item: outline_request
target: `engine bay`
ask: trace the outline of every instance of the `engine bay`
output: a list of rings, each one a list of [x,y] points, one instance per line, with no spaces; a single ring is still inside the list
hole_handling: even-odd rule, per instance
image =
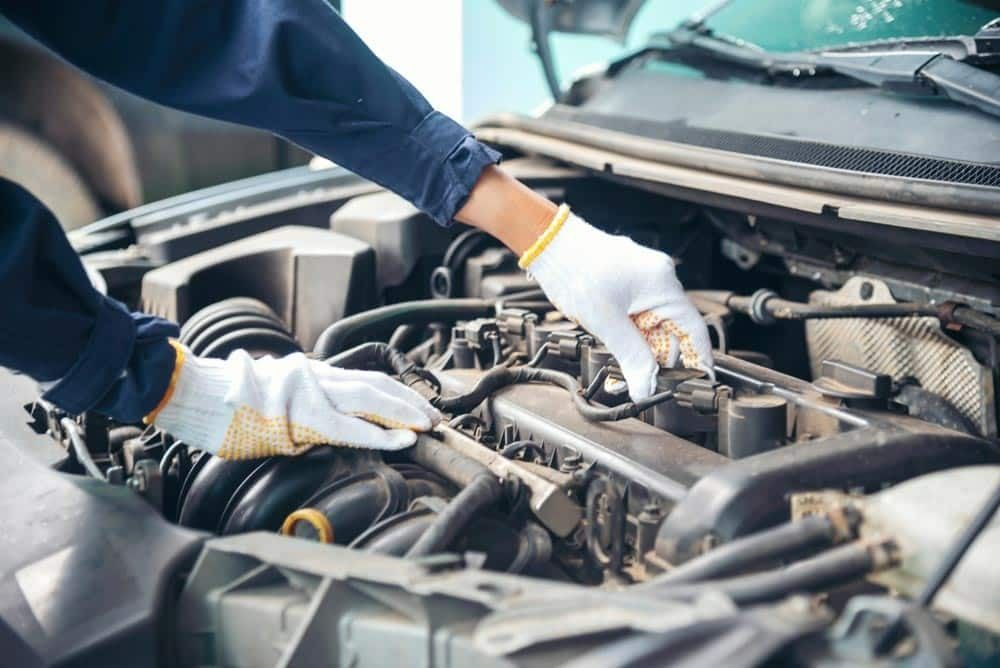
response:
[[[187,574],[175,627],[180,664],[252,665],[258,642],[291,656],[325,646],[308,632],[343,618],[320,581],[369,581],[365,600],[403,611],[390,589],[404,589],[422,608],[450,595],[464,601],[446,612],[403,614],[408,623],[436,628],[489,613],[480,628],[448,631],[468,643],[463,651],[526,665],[546,657],[600,656],[604,644],[694,626],[691,660],[730,655],[697,654],[705,639],[752,628],[771,641],[769,658],[848,665],[881,657],[946,659],[959,643],[1000,644],[1000,580],[988,557],[997,550],[1000,528],[994,520],[940,591],[934,613],[905,604],[922,593],[963,522],[1000,482],[996,393],[1000,299],[994,246],[900,233],[896,245],[856,228],[697,202],[526,158],[507,169],[595,224],[671,254],[690,296],[709,324],[715,348],[715,377],[690,369],[661,369],[653,397],[633,403],[615,361],[600,341],[561,314],[518,266],[516,256],[479,231],[437,228],[394,195],[337,181],[208,211],[134,221],[125,247],[82,235],[76,240],[115,298],[183,324],[180,339],[196,355],[223,358],[238,348],[257,356],[302,353],[335,366],[387,372],[431,400],[447,420],[408,450],[386,453],[320,446],[299,457],[226,462],[140,425],[118,425],[92,414],[73,419],[37,401],[33,421],[68,447],[56,470],[82,472],[137,494],[169,523],[217,536]],[[392,629],[371,620],[357,646],[370,647]],[[217,605],[239,611],[240,623],[229,626],[208,622]],[[871,640],[888,624],[896,629],[890,654]],[[493,602],[460,596],[462,578],[487,578],[466,583]],[[234,650],[233,637],[255,634],[263,637]],[[296,606],[296,624],[275,621]],[[529,597],[519,609],[511,586]],[[566,614],[565,626],[545,619]]]

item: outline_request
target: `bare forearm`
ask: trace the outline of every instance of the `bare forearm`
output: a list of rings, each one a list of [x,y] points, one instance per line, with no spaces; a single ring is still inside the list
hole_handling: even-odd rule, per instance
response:
[[[529,248],[554,218],[558,207],[497,167],[490,166],[484,169],[469,198],[456,216],[457,220],[482,230],[495,237],[519,255]]]

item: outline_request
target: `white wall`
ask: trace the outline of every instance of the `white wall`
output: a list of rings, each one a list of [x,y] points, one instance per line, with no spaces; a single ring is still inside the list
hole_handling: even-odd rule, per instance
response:
[[[457,119],[463,119],[462,89],[463,67],[462,0],[342,0],[342,12],[345,19],[380,58],[411,81],[437,109]]]

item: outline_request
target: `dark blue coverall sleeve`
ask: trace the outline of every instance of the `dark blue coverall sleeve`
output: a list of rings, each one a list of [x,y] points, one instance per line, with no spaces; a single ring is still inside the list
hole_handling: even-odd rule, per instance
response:
[[[0,0],[0,13],[82,70],[143,97],[197,114],[270,130],[399,194],[446,226],[469,195],[484,166],[497,162],[500,155],[476,141],[465,128],[437,111],[403,78],[379,60],[324,0]],[[165,339],[176,332],[172,325],[150,317],[128,313],[119,304],[95,293],[55,221],[34,199],[12,184],[0,184],[0,269],[0,289],[14,299],[0,300],[0,363],[43,381],[61,379],[45,397],[70,412],[94,409],[122,420],[134,420],[154,408],[168,382],[173,358]]]

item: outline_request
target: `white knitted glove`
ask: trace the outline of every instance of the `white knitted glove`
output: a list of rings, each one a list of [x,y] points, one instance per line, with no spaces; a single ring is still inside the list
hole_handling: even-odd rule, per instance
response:
[[[702,369],[712,375],[711,344],[707,328],[698,311],[686,296],[676,276],[673,261],[665,254],[637,244],[627,237],[608,235],[575,216],[563,205],[543,235],[521,256],[520,265],[534,277],[556,307],[601,340],[618,361],[633,400],[644,399],[654,393],[658,366],[673,367],[679,360],[687,367]]]
[[[187,444],[233,460],[261,458],[276,455],[296,455],[321,444],[389,450],[403,449],[415,443],[417,431],[427,431],[441,418],[438,412],[416,392],[381,373],[334,368],[296,353],[280,359],[268,357],[254,360],[244,351],[235,351],[225,360],[199,358],[172,340],[178,356],[171,384],[159,407],[145,419]]]

